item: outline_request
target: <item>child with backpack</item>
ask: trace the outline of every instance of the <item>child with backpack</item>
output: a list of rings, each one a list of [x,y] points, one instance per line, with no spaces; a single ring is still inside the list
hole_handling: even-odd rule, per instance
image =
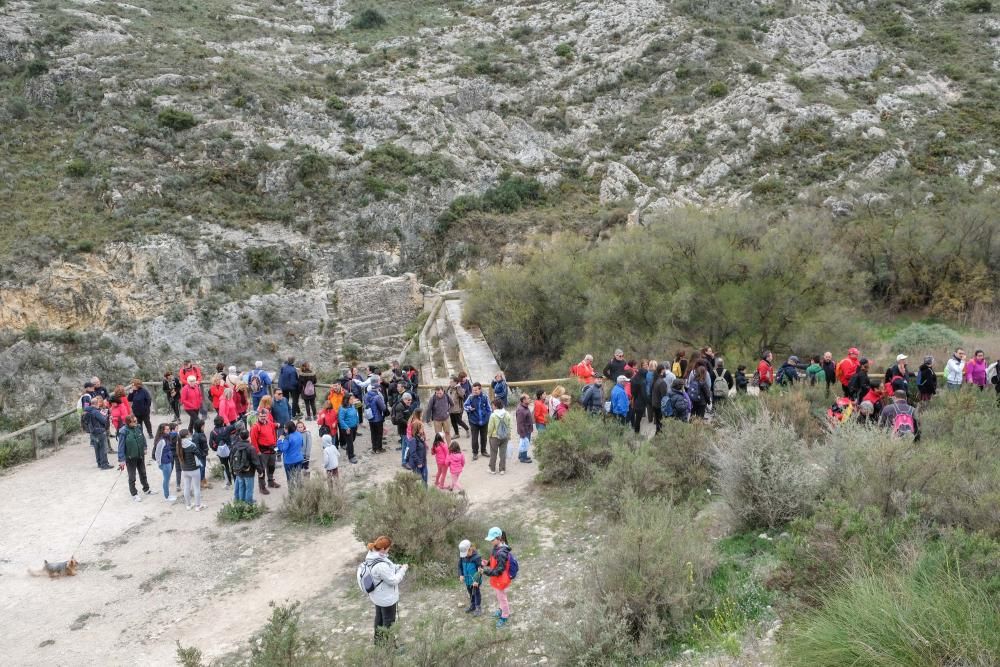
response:
[[[449,485],[448,487],[450,491],[461,491],[462,487],[459,483],[459,479],[465,465],[465,458],[462,452],[458,440],[453,440],[449,447],[449,452],[447,460],[447,466],[451,476]]]
[[[512,582],[517,576],[519,568],[517,562],[507,542],[507,537],[499,527],[491,527],[485,539],[492,543],[492,551],[489,559],[481,560],[483,575],[490,577],[490,584],[495,593],[499,609],[494,614],[497,629],[503,628],[507,623],[511,613],[507,594],[507,590]]]
[[[481,586],[483,571],[480,557],[474,545],[468,540],[462,540],[459,545],[459,559],[458,563],[459,581],[465,585],[470,599],[470,605],[465,611],[477,617],[481,615]]]
[[[448,470],[448,457],[449,453],[444,434],[442,433],[437,433],[432,444],[431,452],[434,456],[436,463],[436,474],[435,483],[436,487],[443,490],[445,487],[445,480]]]

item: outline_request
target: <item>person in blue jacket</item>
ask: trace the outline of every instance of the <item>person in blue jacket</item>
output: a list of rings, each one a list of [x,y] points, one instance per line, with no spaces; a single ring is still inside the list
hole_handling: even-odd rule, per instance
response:
[[[277,449],[282,452],[285,473],[290,493],[301,484],[301,479],[304,456],[303,448],[304,444],[302,434],[298,432],[294,421],[290,421],[285,424],[286,434],[277,441]]]
[[[357,464],[357,459],[355,455],[354,442],[360,420],[357,408],[357,399],[353,394],[349,394],[347,400],[343,403],[338,412],[338,424],[339,436],[338,445],[346,448],[350,463]]]
[[[488,455],[487,444],[487,428],[492,412],[489,398],[482,393],[482,386],[479,382],[472,384],[472,392],[466,399],[463,406],[465,411],[469,416],[470,434],[474,460],[478,460],[480,452],[484,455]]]
[[[296,418],[300,416],[300,384],[298,371],[295,366],[295,357],[289,357],[280,369],[278,383],[279,387],[284,393],[291,405],[292,418]]]
[[[496,375],[491,385],[493,392],[494,398],[498,399],[502,402],[504,407],[507,408],[509,389],[505,379],[504,373],[500,370]]]
[[[373,453],[381,453],[385,451],[383,447],[384,423],[387,412],[387,407],[378,385],[368,388],[364,403],[370,414],[369,421],[372,449]]]
[[[283,426],[292,420],[291,407],[283,390],[279,389],[274,392],[271,411],[275,424]],[[278,432],[280,433],[280,427]]]
[[[630,405],[629,399],[625,389],[625,383],[629,380],[623,375],[617,376],[617,382],[611,393],[611,414],[623,424],[627,424]]]

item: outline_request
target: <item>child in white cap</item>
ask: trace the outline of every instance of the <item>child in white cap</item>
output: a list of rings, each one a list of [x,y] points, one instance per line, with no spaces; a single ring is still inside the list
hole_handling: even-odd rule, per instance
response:
[[[477,617],[481,615],[481,593],[482,569],[479,555],[470,541],[466,539],[461,541],[459,545],[459,555],[458,568],[460,582],[466,586],[470,601],[469,607],[465,611]]]

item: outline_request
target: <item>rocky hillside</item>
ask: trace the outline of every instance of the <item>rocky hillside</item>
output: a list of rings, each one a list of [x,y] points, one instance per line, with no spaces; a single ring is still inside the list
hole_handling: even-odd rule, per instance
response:
[[[209,354],[211,345],[189,335],[221,308],[261,310],[256,299],[271,299],[283,309],[323,312],[334,280],[364,275],[413,271],[426,283],[512,256],[529,235],[568,229],[590,236],[638,218],[686,205],[812,206],[843,217],[881,202],[926,206],[961,192],[995,189],[1000,104],[1000,15],[989,0],[623,0],[591,2],[515,0],[507,3],[413,0],[292,1],[164,0],[35,2],[0,0],[0,202],[5,232],[0,238],[0,328],[133,330],[133,322],[151,322],[140,347],[158,357]],[[290,318],[300,335],[322,335],[325,317]],[[228,328],[237,349],[260,342]]]

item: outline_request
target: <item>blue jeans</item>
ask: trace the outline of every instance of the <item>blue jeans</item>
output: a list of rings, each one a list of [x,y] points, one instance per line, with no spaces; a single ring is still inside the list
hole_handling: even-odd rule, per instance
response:
[[[962,385],[960,384],[947,383],[945,387],[949,390],[960,390]]]
[[[286,474],[286,478],[289,490],[290,493],[293,488],[300,486],[301,482],[303,462],[292,464],[284,464],[284,469]]]
[[[234,500],[238,501],[242,501],[250,504],[254,503],[253,493],[256,480],[256,476],[247,476],[237,475],[235,479],[234,490]]]
[[[402,443],[401,460],[401,465],[405,463],[405,461],[408,450],[412,445],[411,439],[405,436],[404,435]]]
[[[545,430],[546,426],[545,424],[537,423],[536,422],[535,427],[535,428],[537,432],[541,432]]]
[[[259,396],[251,396],[252,408],[253,411],[257,411],[260,400],[267,394],[262,394]]]
[[[207,459],[203,459],[199,458],[198,462],[200,469],[200,480],[204,481],[206,476]]]
[[[163,493],[165,498],[170,498],[169,485],[172,474],[173,463],[159,465],[160,470],[163,477],[162,486]]]
[[[95,431],[90,433],[90,441],[91,445],[94,449],[96,462],[99,468],[103,468],[109,466],[107,455],[108,443],[107,431]]]
[[[420,475],[423,482],[426,488],[428,485],[428,465],[425,464],[423,467],[415,470]]]

